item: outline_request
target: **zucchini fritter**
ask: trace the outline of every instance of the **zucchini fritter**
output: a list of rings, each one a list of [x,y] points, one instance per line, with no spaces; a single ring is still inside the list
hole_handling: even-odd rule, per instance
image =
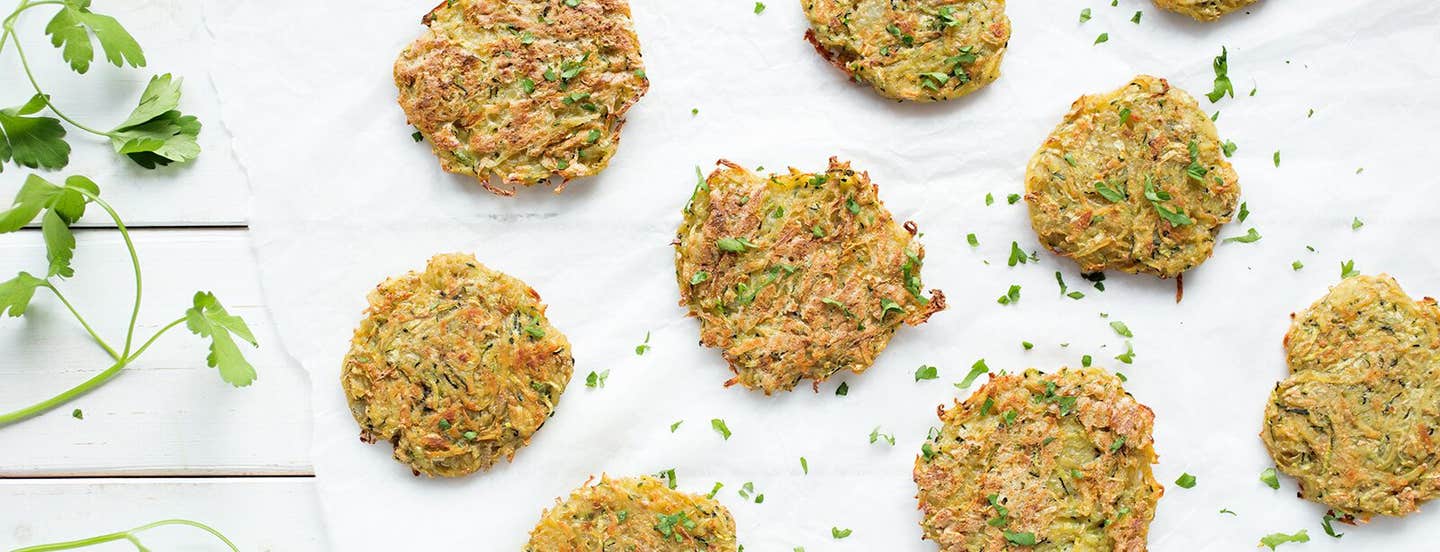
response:
[[[1327,295],[1294,318],[1284,340],[1290,375],[1272,391],[1261,437],[1280,471],[1298,480],[1301,497],[1328,505],[1340,516],[1364,522],[1374,514],[1400,516],[1416,511],[1420,503],[1440,495],[1440,367],[1440,308],[1431,297],[1417,301],[1405,294],[1393,277],[1383,275],[1349,277],[1333,287]]]
[[[1003,0],[800,0],[812,28],[805,35],[822,57],[858,81],[869,83],[880,95],[899,100],[934,101],[958,98],[985,86],[1000,76],[999,68],[1012,31]]]
[[[729,511],[715,500],[669,489],[664,481],[648,476],[612,480],[604,475],[594,487],[587,484],[574,491],[569,498],[543,514],[522,552],[589,552],[593,551],[696,552],[732,552],[737,550],[735,522]]]
[[[943,551],[1005,550],[1021,544],[1023,550],[1083,552],[1145,551],[1148,529],[1163,489],[1154,479],[1150,465],[1157,461],[1152,445],[1153,412],[1124,391],[1118,378],[1102,369],[1063,369],[1051,375],[1030,369],[1019,375],[997,375],[962,403],[938,412],[944,427],[933,432],[914,465],[924,538],[935,541]]]
[[[878,198],[878,189],[867,176],[832,157],[827,172],[809,175],[792,168],[789,174],[760,176],[726,160],[695,189],[677,233],[675,266],[682,302],[701,323],[701,344],[720,348],[736,377],[727,382],[770,393],[794,388],[801,379],[813,379],[814,386],[844,368],[857,373],[867,370],[901,324],[919,325],[945,306],[943,293],[932,289],[930,299],[922,294],[920,272],[925,251],[914,239],[915,224],[898,225]]]
[[[1162,79],[1142,74],[1121,88],[1106,94],[1081,96],[1029,161],[1025,181],[1032,224],[1042,244],[1057,254],[1073,258],[1084,273],[1111,270],[1173,278],[1207,260],[1212,253],[1220,226],[1229,221],[1240,196],[1237,174],[1223,157],[1216,128],[1191,96]]]
[[[607,166],[618,144],[625,113],[649,88],[626,0],[585,0],[572,6],[564,0],[448,0],[423,17],[428,30],[401,53],[393,68],[400,101],[409,121],[428,140],[445,171],[474,176],[491,192],[509,196],[514,190],[491,185],[492,174],[508,184],[534,185],[557,175],[563,179],[557,191],[571,178],[597,174]]]
[[[1189,16],[1199,21],[1214,21],[1227,14],[1253,4],[1259,0],[1153,0],[1154,4],[1158,7]]]
[[[573,360],[567,338],[549,324],[537,293],[518,279],[482,266],[472,255],[444,254],[432,257],[423,273],[412,272],[385,281],[369,294],[369,308],[354,336],[342,369],[341,382],[365,442],[391,441],[397,461],[410,465],[416,475],[458,477],[491,467],[501,458],[510,459],[551,416],[572,374]]]

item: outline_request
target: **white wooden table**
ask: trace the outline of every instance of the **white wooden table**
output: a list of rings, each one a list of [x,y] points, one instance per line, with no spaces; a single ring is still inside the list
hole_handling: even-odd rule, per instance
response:
[[[195,290],[212,290],[232,313],[245,317],[262,346],[246,353],[260,375],[253,386],[236,390],[205,365],[206,343],[178,327],[117,378],[72,403],[31,420],[0,429],[0,550],[108,533],[167,518],[190,518],[215,526],[245,550],[322,550],[326,548],[309,459],[311,433],[308,378],[281,348],[264,305],[248,229],[250,194],[242,156],[231,149],[222,102],[209,76],[209,3],[164,0],[139,3],[97,2],[96,10],[118,17],[145,48],[149,68],[118,70],[98,60],[84,78],[71,74],[41,32],[51,10],[37,7],[21,20],[19,32],[40,82],[70,116],[105,127],[123,119],[151,74],[169,72],[186,78],[182,109],[201,118],[201,159],[190,165],[147,172],[110,152],[108,143],[71,128],[67,138],[74,147],[70,167],[43,175],[55,181],[73,173],[91,176],[131,227],[144,270],[145,294],[137,335],[145,335],[184,312]],[[53,297],[41,290],[25,318],[0,318],[0,410],[8,411],[54,395],[106,368],[108,359]],[[113,341],[122,340],[132,292],[129,261],[119,235],[94,208],[77,231],[76,276],[61,287],[101,334]],[[0,236],[0,279],[9,279],[16,271],[44,272],[44,246],[38,229]],[[169,527],[146,534],[145,543],[157,550],[220,550],[219,543],[197,531]],[[6,107],[24,102],[31,93],[11,47],[0,53],[0,104]],[[0,193],[7,204],[28,172],[8,165],[0,176]],[[130,544],[113,543],[95,550],[128,550]],[[84,420],[71,417],[74,408],[83,409]]]

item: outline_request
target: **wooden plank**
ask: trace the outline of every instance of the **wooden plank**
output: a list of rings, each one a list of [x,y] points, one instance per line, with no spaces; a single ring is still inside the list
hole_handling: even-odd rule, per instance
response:
[[[211,79],[215,42],[208,30],[205,3],[180,0],[158,0],[143,2],[108,2],[94,8],[121,21],[144,48],[148,67],[120,69],[107,64],[97,46],[96,59],[85,76],[72,72],[43,33],[54,9],[46,5],[24,12],[15,28],[38,82],[65,114],[93,128],[108,129],[125,120],[151,76],[168,72],[184,79],[181,111],[199,118],[203,126],[199,141],[203,151],[194,163],[147,170],[115,154],[108,140],[67,125],[67,140],[73,148],[70,165],[61,171],[41,175],[58,180],[73,174],[85,174],[100,184],[104,196],[121,212],[129,226],[187,226],[242,225],[248,220],[250,195],[245,170],[224,123],[223,105]],[[0,108],[18,105],[34,94],[11,44],[0,53]],[[0,199],[6,206],[29,170],[7,164],[0,176]],[[82,225],[111,225],[98,209],[86,215]]]
[[[232,313],[245,317],[262,347],[245,351],[258,373],[257,382],[239,390],[223,382],[214,369],[206,366],[207,343],[179,326],[164,336],[132,366],[106,385],[59,410],[0,429],[0,477],[30,477],[83,475],[308,474],[310,433],[309,382],[301,369],[287,358],[263,305],[248,230],[150,230],[133,232],[144,270],[145,288],[137,339],[147,338],[164,324],[182,316],[196,290],[212,290]],[[55,298],[41,289],[25,318],[0,318],[0,410],[11,411],[53,395],[83,381],[111,364],[108,358]],[[79,230],[75,277],[58,285],[92,325],[115,346],[123,342],[133,292],[130,263],[117,231]],[[44,250],[39,232],[24,231],[0,237],[0,266],[8,275],[20,270],[44,273]],[[84,410],[83,421],[70,416],[76,407]]]
[[[131,528],[162,519],[181,518],[197,520],[218,529],[245,551],[284,550],[327,551],[326,538],[314,489],[314,478],[214,478],[196,479],[133,480],[129,479],[0,481],[0,549],[77,539]],[[143,543],[153,550],[180,550],[211,551],[224,549],[218,541],[199,530],[181,527],[166,527],[143,533]],[[99,552],[135,550],[124,542],[85,549]]]

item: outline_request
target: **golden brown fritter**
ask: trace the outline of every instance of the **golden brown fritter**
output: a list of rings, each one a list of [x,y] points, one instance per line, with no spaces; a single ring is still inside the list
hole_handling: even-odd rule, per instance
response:
[[[1158,7],[1189,16],[1200,21],[1214,21],[1227,14],[1255,3],[1258,0],[1153,0],[1154,4]]]
[[[920,274],[924,251],[914,240],[915,224],[898,225],[878,198],[878,189],[867,176],[832,158],[827,172],[812,175],[798,171],[762,177],[726,160],[697,186],[677,232],[675,266],[682,302],[701,323],[701,344],[720,348],[736,377],[729,381],[768,393],[793,389],[801,379],[813,379],[815,384],[846,368],[858,374],[869,368],[901,323],[919,325],[944,307],[944,294],[932,289],[930,299],[922,294]]]
[[[482,266],[471,254],[442,254],[430,259],[425,271],[388,279],[371,292],[366,315],[354,335],[342,369],[341,382],[365,442],[390,441],[396,458],[419,474],[447,477],[464,475],[493,466],[500,458],[510,459],[551,416],[572,374],[573,360],[567,338],[549,324],[538,294],[518,279]]]
[[[869,83],[881,95],[898,100],[933,101],[957,98],[985,86],[1000,76],[1000,65],[1012,31],[1003,0],[801,0],[811,28],[805,35],[820,55],[859,82]]]
[[[943,428],[933,431],[914,467],[924,536],[945,551],[1033,550],[1040,552],[1145,551],[1149,525],[1164,489],[1154,480],[1150,466],[1157,461],[1152,445],[1153,412],[1125,392],[1118,378],[1102,369],[1063,369],[1051,375],[1032,369],[1018,375],[997,375],[963,402],[948,410],[938,409]]]
[[[1373,514],[1400,516],[1416,511],[1420,503],[1440,495],[1440,361],[1440,309],[1433,298],[1416,301],[1409,297],[1389,275],[1345,278],[1326,295],[1294,319],[1284,341],[1291,374],[1272,391],[1261,436],[1280,471],[1297,479],[1302,497],[1330,506],[1339,515],[1366,522]]]
[[[590,552],[594,551],[639,552],[732,552],[737,550],[735,522],[728,510],[713,499],[672,490],[661,480],[648,476],[612,480],[602,475],[601,481],[592,487],[588,483],[575,491],[570,497],[544,513],[523,550],[527,552]]]
[[[1119,89],[1106,94],[1081,96],[1029,161],[1025,181],[1032,223],[1041,243],[1057,254],[1073,258],[1084,273],[1111,270],[1152,274],[1165,278],[1177,277],[1211,257],[1220,226],[1229,221],[1240,196],[1237,174],[1223,157],[1215,126],[1190,95],[1153,76],[1141,75]]]
[[[565,0],[450,0],[439,5],[422,20],[429,29],[401,53],[393,68],[400,103],[410,121],[431,144],[445,171],[474,176],[490,191],[508,196],[514,189],[491,186],[492,174],[508,184],[534,185],[557,175],[563,179],[557,191],[571,178],[597,174],[607,166],[618,145],[625,112],[649,89],[626,0],[582,0],[572,6]]]

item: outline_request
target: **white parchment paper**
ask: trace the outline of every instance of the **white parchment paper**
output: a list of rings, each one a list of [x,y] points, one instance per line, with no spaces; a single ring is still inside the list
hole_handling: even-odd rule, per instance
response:
[[[517,550],[543,509],[594,474],[631,475],[675,468],[682,490],[705,493],[717,482],[749,550],[933,550],[920,536],[910,468],[939,406],[969,393],[952,387],[978,358],[999,371],[1078,365],[1083,354],[1129,375],[1128,390],[1156,411],[1157,478],[1168,487],[1150,533],[1153,550],[1247,550],[1267,533],[1309,530],[1308,550],[1433,550],[1440,506],[1405,519],[1382,519],[1332,540],[1320,530],[1323,507],[1296,498],[1293,480],[1272,491],[1257,480],[1270,461],[1257,436],[1268,391],[1286,373],[1280,341],[1290,314],[1322,296],[1348,258],[1363,272],[1390,272],[1415,296],[1440,293],[1440,261],[1434,251],[1437,199],[1432,138],[1440,122],[1440,4],[1425,0],[1375,2],[1270,0],[1215,24],[1202,25],[1138,2],[1015,0],[1008,9],[1015,29],[999,82],[965,99],[933,105],[895,104],[849,82],[801,40],[806,26],[798,2],[775,0],[758,16],[749,1],[631,0],[652,89],[629,115],[619,153],[603,176],[572,182],[563,196],[532,188],[511,199],[491,196],[467,179],[443,174],[426,145],[412,142],[391,81],[391,61],[422,29],[418,21],[436,0],[250,1],[215,7],[216,82],[237,150],[257,191],[254,223],[266,292],[289,351],[312,375],[316,413],[314,458],[332,540],[340,550]],[[820,169],[832,154],[869,171],[897,219],[918,222],[928,251],[924,284],[946,291],[951,307],[923,327],[903,329],[868,373],[773,397],[721,386],[730,375],[718,352],[697,346],[698,326],[677,303],[670,243],[699,166],[708,171],[722,156],[750,167]],[[555,416],[512,464],[459,480],[418,479],[390,458],[389,446],[362,444],[338,383],[338,370],[370,289],[386,277],[421,267],[434,252],[474,252],[482,262],[528,281],[549,302],[551,321],[573,341],[577,372]],[[1038,250],[1024,203],[1007,204],[1006,195],[1021,192],[1026,160],[1079,95],[1115,89],[1137,73],[1156,74],[1198,96],[1211,89],[1211,60],[1226,46],[1237,97],[1202,105],[1219,112],[1220,135],[1240,145],[1234,161],[1251,217],[1224,229],[1223,237],[1258,229],[1261,242],[1220,245],[1214,258],[1187,276],[1184,302],[1175,304],[1173,282],[1112,274],[1103,294],[1082,281],[1073,264],[1041,251],[1039,263],[1006,267],[1010,242]],[[1107,323],[1121,319],[1134,331],[1135,365],[1116,362],[1126,343]],[[994,301],[1011,283],[1024,286],[1019,304],[1003,307]],[[1056,272],[1088,296],[1077,301],[1059,295]],[[939,366],[940,380],[916,382],[912,374],[922,363]],[[766,497],[762,505],[741,499],[735,492],[747,481]],[[587,372],[611,371],[605,389],[584,387]],[[895,446],[867,442],[874,427],[897,438]],[[722,417],[735,434],[726,442],[709,425]],[[1184,471],[1199,479],[1188,491],[1171,484]],[[653,349],[642,357],[633,353],[648,331]],[[831,527],[854,529],[849,539],[832,540]],[[849,396],[833,393],[846,380]]]

